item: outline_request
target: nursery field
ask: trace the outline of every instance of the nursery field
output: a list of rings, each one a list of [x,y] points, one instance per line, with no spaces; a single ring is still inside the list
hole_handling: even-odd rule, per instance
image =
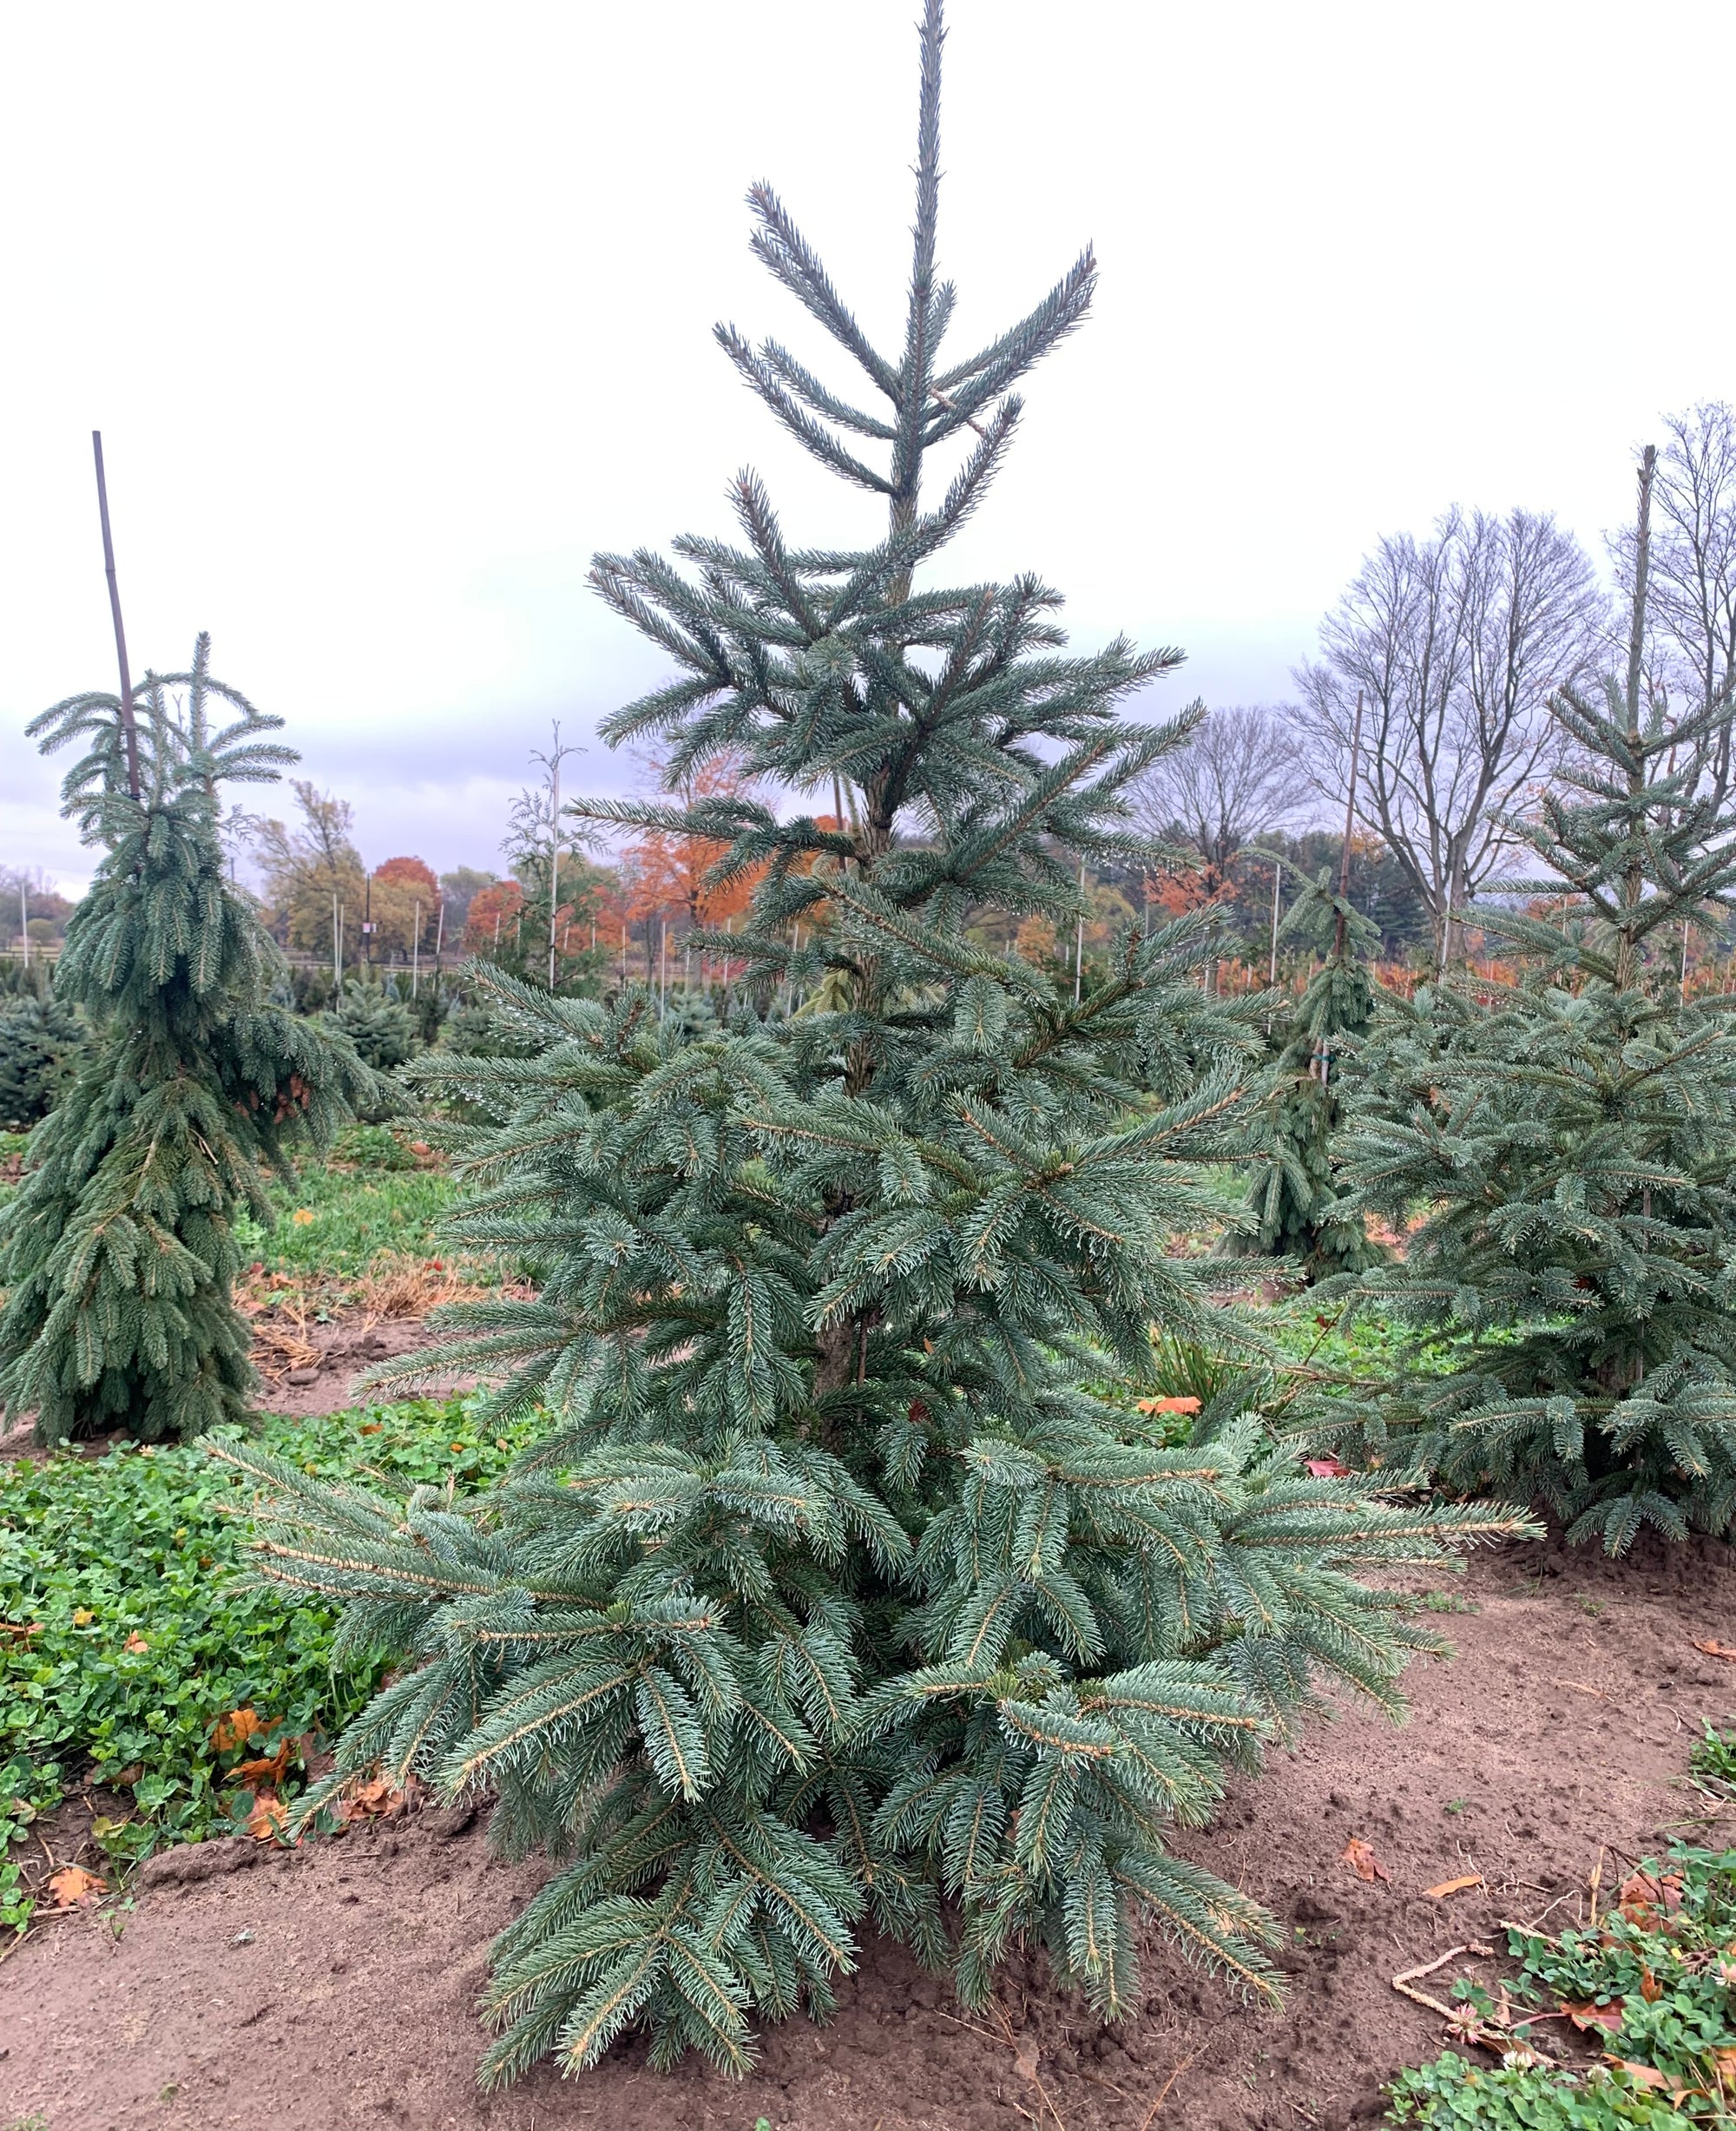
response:
[[[1015,1958],[984,2012],[871,1934],[830,2023],[768,2026],[743,2084],[689,2061],[666,2077],[629,2042],[575,2083],[542,2066],[507,2095],[483,2099],[474,2083],[486,1944],[549,1869],[493,1856],[475,1814],[443,1808],[422,1786],[365,1786],[294,1845],[281,1824],[337,1731],[378,1685],[378,1667],[334,1654],[335,1609],[241,1587],[252,1484],[197,1444],[42,1457],[15,1435],[0,1465],[0,1912],[8,1933],[0,1963],[0,2120],[57,2130],[253,2124],[293,2091],[307,2121],[477,2126],[958,2127],[1342,2126],[1431,2106],[1430,2073],[1402,2105],[1388,2084],[1452,2045],[1491,2074],[1498,2059],[1476,2043],[1478,2009],[1521,2019],[1522,1959],[1508,1956],[1509,1922],[1554,1937],[1617,1904],[1644,1868],[1668,1888],[1681,1845],[1706,1854],[1720,1945],[1736,1940],[1736,1662],[1718,1650],[1736,1621],[1736,1562],[1722,1543],[1641,1544],[1626,1562],[1553,1542],[1514,1543],[1475,1555],[1463,1577],[1399,1575],[1413,1617],[1447,1634],[1456,1655],[1411,1665],[1404,1726],[1344,1702],[1233,1788],[1208,1828],[1175,1833],[1171,1845],[1263,1904],[1282,1924],[1283,2007],[1253,2010],[1154,1941],[1137,2015],[1108,2029],[1033,1957]],[[488,1267],[443,1259],[432,1227],[452,1191],[440,1162],[381,1128],[363,1128],[280,1192],[276,1229],[259,1238],[242,1288],[269,1378],[260,1442],[319,1478],[470,1491],[499,1477],[536,1428],[479,1429],[464,1396],[368,1404],[345,1397],[371,1332],[398,1351],[424,1338],[428,1304],[488,1280]],[[1345,1335],[1304,1302],[1263,1313],[1266,1330],[1307,1366],[1353,1375],[1384,1352],[1378,1324]],[[1730,2042],[1710,1996],[1687,1994],[1672,2044],[1650,2029],[1623,2047],[1675,2075]],[[1583,2024],[1554,2016],[1531,2032],[1562,2062],[1596,2062],[1621,2029],[1623,1996],[1587,1980]],[[1487,2124],[1667,2121],[1642,2082],[1618,2115],[1440,2115]],[[294,1337],[321,1352],[311,1381],[291,1386],[282,1366]],[[1576,2002],[1552,1967],[1532,2009]]]
[[[16,882],[24,954],[1,978],[1,1146],[0,2131],[399,2124],[464,2131],[1604,2131],[1736,2124],[1736,410],[1700,405],[1638,453],[1631,532],[1609,540],[1611,586],[1549,514],[1459,512],[1372,550],[1297,680],[1304,708],[1181,702],[1179,648],[1068,632],[1033,562],[949,588],[933,574],[1012,449],[1029,376],[1087,322],[1100,270],[1088,245],[1011,326],[962,357],[941,241],[943,0],[924,0],[904,328],[878,346],[769,183],[748,194],[752,253],[840,358],[836,385],[775,339],[716,338],[765,414],[843,486],[884,504],[883,537],[794,526],[731,440],[733,522],[593,558],[589,589],[654,651],[656,681],[595,728],[640,761],[638,790],[567,773],[560,724],[508,819],[509,875],[361,855],[351,803],[296,777],[297,827],[251,804],[299,757],[211,654],[131,682],[114,562],[106,560],[122,687],[63,695],[30,722],[93,864],[77,908]],[[32,926],[64,921],[51,966],[28,961]]]

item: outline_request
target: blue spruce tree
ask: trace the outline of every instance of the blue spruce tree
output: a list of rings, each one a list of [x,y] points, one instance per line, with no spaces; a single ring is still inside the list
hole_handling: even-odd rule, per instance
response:
[[[498,1408],[545,1403],[555,1424],[510,1484],[470,1505],[427,1490],[404,1506],[228,1450],[275,1492],[261,1571],[350,1601],[348,1634],[400,1653],[401,1672],[341,1741],[334,1785],[375,1764],[495,1801],[495,1838],[568,1859],[495,1949],[490,2083],[550,2055],[576,2071],[637,2026],[663,2065],[694,2047],[736,2072],[752,2062],[752,2020],[825,2009],[865,1922],[909,1941],[978,2003],[1010,1944],[1038,1942],[1107,2018],[1136,2003],[1138,1929],[1148,1918],[1250,1992],[1272,1994],[1271,1925],[1252,1902],[1165,1847],[1333,1679],[1391,1705],[1404,1654],[1432,1641],[1348,1573],[1356,1560],[1412,1558],[1511,1519],[1361,1500],[1344,1482],[1306,1477],[1245,1417],[1192,1444],[1082,1384],[1150,1380],[1153,1324],[1205,1334],[1212,1303],[1165,1238],[1208,1214],[1193,1169],[1226,1150],[1257,1038],[1198,983],[1207,937],[1191,921],[1123,938],[1083,992],[988,943],[1029,917],[1072,931],[1080,860],[1148,861],[1123,795],[1180,728],[1128,722],[1122,705],[1177,661],[1121,641],[1071,654],[1037,578],[930,587],[924,569],[981,503],[1020,419],[1015,385],[1083,319],[1096,275],[1087,253],[1021,322],[962,360],[943,355],[955,294],[936,269],[942,10],[930,0],[923,25],[915,236],[903,345],[875,349],[773,193],[753,188],[754,252],[855,365],[870,398],[858,407],[777,344],[719,333],[748,385],[821,464],[884,503],[884,537],[863,549],[792,546],[752,473],[733,486],[741,538],[598,559],[593,582],[673,662],[674,678],[610,720],[611,738],[658,737],[673,791],[723,752],[796,803],[786,816],[742,797],[588,812],[726,845],[718,875],[758,871],[750,921],[727,944],[751,976],[727,1026],[679,1023],[643,990],[585,1003],[478,969],[473,980],[536,1039],[531,1056],[436,1062],[444,1086],[493,1114],[464,1144],[474,1190],[461,1233],[539,1266],[539,1296],[461,1310],[464,1361],[499,1371]],[[949,444],[963,457],[936,493],[926,470]]]

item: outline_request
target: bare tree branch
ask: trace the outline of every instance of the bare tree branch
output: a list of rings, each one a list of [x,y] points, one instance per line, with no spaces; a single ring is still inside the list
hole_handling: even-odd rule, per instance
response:
[[[1221,890],[1237,856],[1251,844],[1292,819],[1308,794],[1301,775],[1292,707],[1257,705],[1226,707],[1208,712],[1187,746],[1161,758],[1141,779],[1134,800],[1136,818],[1147,834],[1179,844],[1197,858],[1208,897]]]
[[[1358,690],[1367,702],[1356,816],[1384,840],[1429,911],[1440,967],[1458,952],[1457,915],[1497,872],[1513,838],[1503,818],[1522,811],[1563,744],[1547,707],[1551,693],[1580,679],[1595,660],[1603,638],[1605,604],[1585,552],[1549,515],[1515,510],[1503,518],[1453,510],[1440,518],[1430,538],[1384,537],[1321,627],[1322,660],[1298,670],[1311,779],[1320,793],[1343,805],[1347,794],[1351,727]]]

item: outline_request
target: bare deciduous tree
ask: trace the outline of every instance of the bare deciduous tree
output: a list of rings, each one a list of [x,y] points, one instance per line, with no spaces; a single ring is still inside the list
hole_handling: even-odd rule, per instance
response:
[[[1383,538],[1321,628],[1322,661],[1297,670],[1311,745],[1307,768],[1317,790],[1342,805],[1347,791],[1351,735],[1358,692],[1365,705],[1355,812],[1386,845],[1430,911],[1439,967],[1458,952],[1457,915],[1497,871],[1513,836],[1505,824],[1549,770],[1562,741],[1547,706],[1553,691],[1577,681],[1598,656],[1605,607],[1589,559],[1550,515],[1515,510],[1504,517],[1451,510],[1425,540],[1405,535]]]
[[[1654,485],[1646,609],[1645,676],[1650,707],[1667,720],[1677,723],[1722,707],[1725,714],[1693,747],[1687,793],[1721,805],[1731,786],[1733,725],[1736,720],[1736,414],[1726,403],[1704,403],[1665,420],[1667,437],[1658,457]],[[1609,542],[1622,594],[1632,600],[1634,535],[1630,528]]]
[[[1226,707],[1207,712],[1187,746],[1159,760],[1144,779],[1136,803],[1140,824],[1149,834],[1172,839],[1197,858],[1207,897],[1216,895],[1226,883],[1233,861],[1250,844],[1290,820],[1308,795],[1301,778],[1292,707],[1257,705]]]

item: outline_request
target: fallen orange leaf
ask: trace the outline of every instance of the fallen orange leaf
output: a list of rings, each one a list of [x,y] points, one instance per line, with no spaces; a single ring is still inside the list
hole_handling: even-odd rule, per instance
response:
[[[1574,2025],[1583,2032],[1600,2030],[1614,2033],[1621,2029],[1624,2016],[1622,2001],[1619,1999],[1608,2005],[1563,2001],[1562,2009]]]
[[[282,1801],[268,1792],[262,1791],[258,1796],[246,1823],[247,1831],[256,1841],[264,1842],[274,1839],[281,1834],[287,1819],[287,1809]]]
[[[1371,1845],[1363,1838],[1352,1836],[1340,1854],[1342,1861],[1349,1863],[1358,1878],[1371,1883],[1377,1880],[1390,1881],[1390,1875],[1378,1860]]]
[[[311,1225],[315,1218],[311,1209],[300,1208],[294,1211],[291,1216],[293,1225],[302,1227]]]
[[[245,1746],[255,1733],[265,1728],[256,1711],[249,1706],[233,1710],[215,1720],[211,1728],[211,1740],[214,1750],[221,1752]]]
[[[1702,1653],[1728,1661],[1736,1662],[1736,1647],[1728,1646],[1714,1639],[1696,1640],[1692,1646]]]
[[[276,1753],[268,1758],[255,1758],[242,1761],[233,1771],[233,1778],[238,1783],[257,1782],[274,1786],[281,1783],[286,1771],[291,1752],[290,1743],[286,1741],[279,1747]]]
[[[1334,1457],[1305,1461],[1305,1470],[1312,1477],[1322,1478],[1348,1477],[1350,1468]]]
[[[1612,2053],[1605,2053],[1607,2062],[1627,2071],[1636,2085],[1659,2090],[1671,2090],[1672,2083],[1662,2072],[1654,2067],[1627,2061]]]
[[[1137,1402],[1137,1410],[1144,1414],[1160,1413],[1195,1414],[1200,1410],[1201,1401],[1197,1396],[1169,1396],[1143,1399]]]
[[[106,1888],[106,1882],[99,1876],[76,1865],[68,1865],[52,1874],[47,1883],[55,1898],[55,1908],[63,1911],[90,1904]]]
[[[1454,1878],[1425,1890],[1426,1897],[1436,1899],[1444,1899],[1454,1894],[1480,1886],[1483,1884],[1481,1875],[1467,1875]]]
[[[150,1647],[148,1641],[137,1632],[129,1633],[123,1646],[124,1650],[130,1654],[142,1654],[148,1652]]]

